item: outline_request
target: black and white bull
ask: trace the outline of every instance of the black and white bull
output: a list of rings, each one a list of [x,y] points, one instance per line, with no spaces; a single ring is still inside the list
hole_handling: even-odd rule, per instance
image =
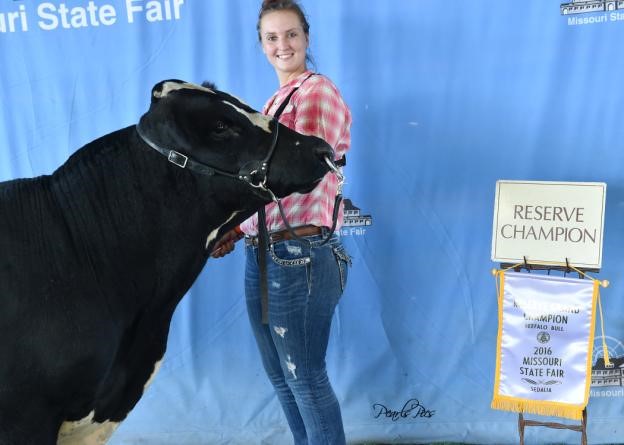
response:
[[[262,173],[254,171],[275,145],[268,163],[268,176],[264,185],[280,198],[296,191],[308,191],[329,171],[323,157],[333,155],[330,147],[320,139],[296,133],[257,112],[235,98],[217,90],[173,80],[159,83],[152,89],[151,107],[138,124],[112,133],[83,146],[51,175],[0,183],[0,445],[103,444],[138,401],[164,354],[170,322],[176,305],[191,286],[205,264],[215,240],[270,201],[270,195],[254,181],[262,182]]]

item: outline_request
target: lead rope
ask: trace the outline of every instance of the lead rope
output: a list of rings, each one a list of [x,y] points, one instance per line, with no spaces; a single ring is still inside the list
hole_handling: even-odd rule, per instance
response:
[[[263,205],[258,212],[258,259],[260,276],[261,308],[262,324],[268,324],[268,283],[266,261],[266,257],[268,246],[268,230],[266,224],[266,217],[265,208]]]
[[[258,212],[258,260],[260,276],[261,308],[261,316],[263,324],[268,324],[268,283],[266,261],[266,256],[268,248],[268,240],[269,236],[266,221],[265,207],[263,205]],[[315,73],[312,73],[302,81],[298,86],[293,88],[289,94],[280,105],[278,109],[273,116],[276,127],[279,126],[279,118],[294,93],[302,83]],[[280,212],[283,212],[280,202],[279,204]],[[273,196],[274,200],[277,198]]]

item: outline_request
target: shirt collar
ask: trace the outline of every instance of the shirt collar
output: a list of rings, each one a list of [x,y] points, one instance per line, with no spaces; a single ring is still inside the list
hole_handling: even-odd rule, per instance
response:
[[[313,71],[308,69],[296,77],[280,88],[280,90],[287,88],[289,89],[297,87],[299,87],[308,76],[313,73]]]

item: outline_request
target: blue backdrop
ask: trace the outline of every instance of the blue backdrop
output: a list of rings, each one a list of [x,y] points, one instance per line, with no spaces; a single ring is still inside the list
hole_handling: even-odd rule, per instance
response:
[[[343,229],[344,243],[354,259],[349,284],[335,316],[327,362],[343,412],[347,436],[352,443],[454,441],[488,444],[517,443],[517,415],[490,409],[494,376],[497,312],[490,251],[495,182],[499,179],[607,182],[604,260],[599,278],[608,278],[613,285],[603,293],[608,343],[615,358],[624,356],[623,250],[624,224],[623,125],[624,11],[563,14],[560,0],[442,2],[435,0],[360,1],[303,0],[311,23],[311,48],[317,70],[333,78],[353,111],[352,145],[344,194],[373,224]],[[134,123],[147,108],[151,86],[161,79],[209,80],[259,109],[278,84],[260,49],[255,30],[259,0],[51,0],[0,0],[0,180],[52,173],[77,148],[106,133]],[[231,256],[210,262],[175,312],[164,366],[142,400],[113,436],[112,444],[289,444],[290,438],[284,417],[262,369],[247,319],[243,293],[243,253],[240,247]],[[589,408],[589,443],[616,442],[624,438],[624,387],[593,388]],[[579,443],[578,433],[529,428],[526,443]],[[421,416],[387,417],[383,408],[399,411],[411,399],[419,400]]]

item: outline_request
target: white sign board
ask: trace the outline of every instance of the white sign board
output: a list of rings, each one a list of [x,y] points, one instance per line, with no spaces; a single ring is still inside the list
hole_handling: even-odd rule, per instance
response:
[[[601,268],[606,190],[606,183],[587,183],[498,180],[496,187],[492,243],[492,261],[504,263],[523,263],[525,259],[529,264],[542,264],[565,265],[567,260],[571,266],[587,268]]]

